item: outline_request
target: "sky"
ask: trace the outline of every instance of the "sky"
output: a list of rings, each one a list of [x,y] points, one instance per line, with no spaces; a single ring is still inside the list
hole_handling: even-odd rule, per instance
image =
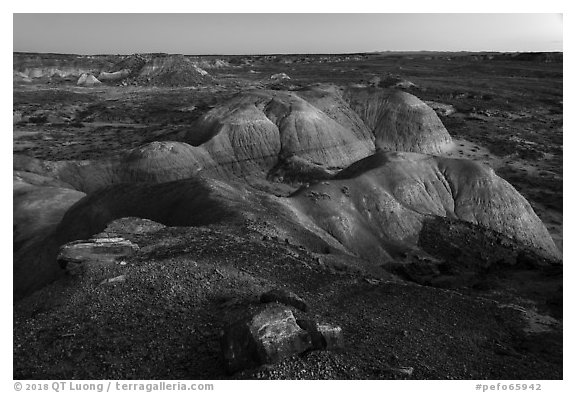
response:
[[[539,13],[460,14],[448,13],[407,14],[379,13],[315,14],[262,14],[258,13],[214,14],[189,13],[181,14],[150,13],[146,14],[98,14],[94,13],[72,14],[50,14],[14,13],[13,18],[13,51],[88,54],[126,54],[148,52],[195,54],[335,53],[390,51],[563,51],[563,14]]]

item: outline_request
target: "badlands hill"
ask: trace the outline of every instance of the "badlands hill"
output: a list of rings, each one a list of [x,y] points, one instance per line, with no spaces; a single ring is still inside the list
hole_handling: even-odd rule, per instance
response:
[[[431,108],[416,97],[408,93],[400,91],[383,91],[379,89],[350,89],[345,96],[354,110],[374,132],[376,146],[384,150],[397,151],[407,151],[434,154],[440,154],[452,147],[452,141],[444,126],[436,114]]]
[[[387,150],[411,151],[424,153],[443,149],[451,143],[451,138],[433,111],[415,97],[407,93],[393,92],[388,94],[397,102],[392,110],[384,105],[378,108],[379,118],[394,118],[397,127],[388,129],[365,122],[344,99],[341,91],[333,87],[315,87],[296,92],[257,90],[241,93],[212,109],[189,126],[182,142],[154,142],[137,148],[118,157],[96,161],[42,161],[20,156],[15,157],[14,169],[26,171],[55,178],[72,185],[79,191],[90,193],[111,184],[182,179],[201,172],[213,176],[228,178],[252,176],[266,177],[284,166],[292,166],[297,161],[300,172],[316,170],[332,173],[372,154],[377,147]],[[397,119],[399,109],[411,116]],[[413,105],[428,108],[424,111],[413,111]],[[384,139],[391,141],[388,145],[382,143]]]
[[[148,84],[158,86],[191,86],[213,82],[208,73],[181,55],[169,55],[171,56],[154,57],[145,63],[140,70],[137,78],[137,81],[143,84]]]
[[[556,261],[560,256],[546,229],[522,196],[490,169],[461,160],[441,159],[424,155],[380,152],[347,168],[333,179],[302,189],[290,197],[280,198],[252,189],[237,181],[224,181],[194,177],[184,180],[122,184],[105,188],[83,199],[70,208],[50,237],[23,249],[15,269],[15,286],[17,296],[28,294],[62,273],[55,261],[60,246],[73,240],[86,239],[102,231],[110,221],[124,217],[141,217],[171,226],[201,226],[213,224],[239,225],[253,221],[263,235],[284,238],[287,242],[315,252],[346,256],[352,261],[362,260],[356,268],[390,266],[409,255],[428,255],[428,261],[451,262],[452,255],[435,254],[433,258],[421,242],[427,231],[438,230],[428,225],[436,218],[467,222],[500,234],[490,236],[498,241],[498,246],[474,251],[486,254],[479,265],[462,267],[477,270],[496,263],[490,255],[501,251],[500,246],[510,254],[503,262],[513,265],[517,263],[518,252],[525,249],[544,260]],[[24,274],[29,270],[42,271],[42,275]],[[470,245],[458,244],[457,247],[470,248]]]
[[[415,97],[403,92],[386,94],[378,91],[353,93],[325,87],[295,92],[259,90],[240,94],[209,111],[190,126],[182,142],[153,142],[134,149],[119,157],[95,161],[45,161],[15,156],[14,169],[31,177],[46,179],[68,186],[52,190],[64,202],[44,207],[51,217],[61,217],[64,210],[85,193],[90,194],[68,210],[58,228],[52,232],[54,218],[41,225],[46,236],[17,249],[15,260],[15,293],[20,297],[42,287],[59,274],[59,266],[54,262],[60,246],[70,241],[87,238],[103,230],[109,221],[126,216],[142,217],[168,225],[195,226],[237,217],[276,223],[276,233],[296,244],[318,251],[329,250],[364,261],[360,265],[373,266],[394,263],[398,258],[416,252],[428,253],[420,245],[424,230],[435,217],[469,223],[495,232],[547,260],[558,260],[560,255],[546,229],[529,204],[516,190],[487,167],[471,161],[445,158],[424,154],[428,150],[443,150],[452,140],[433,111]],[[291,196],[282,198],[264,192],[285,180],[294,189],[303,186]],[[370,102],[369,95],[379,104],[356,113],[346,102]],[[14,206],[19,218],[34,214],[29,204],[21,203]],[[248,178],[269,186],[254,189],[245,185]],[[376,110],[375,122],[361,119]],[[24,274],[32,269],[44,273],[35,275]],[[392,145],[406,153],[390,151]],[[514,256],[507,264],[517,263]],[[30,238],[38,230],[31,228]]]
[[[379,151],[374,155],[363,159],[340,172],[332,181],[318,184],[296,193],[293,204],[345,246],[366,259],[393,261],[395,252],[408,251],[407,244],[417,246],[426,221],[434,217],[441,217],[469,222],[493,230],[535,249],[552,260],[560,258],[554,243],[543,224],[523,197],[511,186],[496,175],[492,169],[471,161],[445,158],[413,153],[388,153]]]

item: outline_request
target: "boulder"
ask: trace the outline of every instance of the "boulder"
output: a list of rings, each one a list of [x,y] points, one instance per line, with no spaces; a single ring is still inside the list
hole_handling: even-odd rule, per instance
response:
[[[292,311],[282,306],[274,305],[257,312],[242,320],[228,326],[224,329],[221,340],[224,362],[228,372],[233,373],[248,368],[276,362],[292,355],[301,353],[312,348],[312,344],[310,334],[298,325]]]

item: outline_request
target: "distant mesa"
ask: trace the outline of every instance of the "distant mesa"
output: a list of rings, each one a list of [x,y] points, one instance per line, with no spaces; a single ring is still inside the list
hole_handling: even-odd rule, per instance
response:
[[[213,78],[204,70],[195,63],[182,55],[144,55],[136,54],[127,57],[116,63],[107,71],[101,72],[100,76],[104,78],[103,81],[108,81],[113,82],[127,80],[127,84],[147,85],[173,87],[182,86],[193,86],[213,83]]]
[[[61,56],[53,58],[44,58],[40,56],[19,56],[14,54],[14,82],[30,83],[35,79],[46,80],[62,78],[79,78],[77,84],[81,86],[93,86],[98,83],[94,79],[100,82],[111,83],[127,82],[131,84],[176,87],[177,86],[194,86],[214,83],[213,78],[203,69],[197,65],[200,61],[194,62],[182,55],[146,54],[142,55],[138,54],[122,57],[116,56],[84,56],[79,57]],[[214,68],[220,68],[228,65],[224,61],[207,62]]]
[[[182,55],[168,55],[166,56],[154,57],[146,62],[140,71],[137,80],[139,83],[159,86],[191,86],[199,84],[210,83],[214,81],[206,71],[196,65]]]
[[[142,55],[138,54],[135,54],[124,57],[119,61],[110,66],[107,72],[111,73],[115,73],[124,70],[131,70],[130,76],[137,76],[140,71],[146,63],[147,61],[146,57]]]
[[[232,66],[229,62],[229,61],[221,59],[209,59],[200,58],[196,59],[190,59],[191,61],[199,67],[203,69],[218,69],[232,67]]]
[[[26,53],[13,53],[13,70],[18,72],[18,77],[22,75],[32,80],[44,80],[54,78],[71,78],[75,80],[84,73],[98,73],[98,70],[103,69],[113,63],[113,56],[83,56],[52,54],[48,55],[44,54]]]

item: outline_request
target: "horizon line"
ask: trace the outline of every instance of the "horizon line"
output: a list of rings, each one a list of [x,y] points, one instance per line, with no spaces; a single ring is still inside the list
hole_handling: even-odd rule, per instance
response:
[[[375,55],[385,53],[444,53],[448,54],[455,53],[495,53],[499,54],[516,53],[563,53],[563,50],[554,50],[516,51],[510,50],[506,51],[488,50],[475,51],[473,50],[461,50],[457,51],[443,50],[428,50],[382,50],[366,52],[316,52],[300,53],[296,52],[274,53],[254,53],[232,54],[223,53],[205,54],[191,54],[179,53],[157,52],[143,52],[121,53],[84,53],[45,52],[31,51],[21,51],[13,50],[13,54],[42,54],[65,55],[88,56],[115,56],[124,55],[128,56],[141,54],[148,55],[158,54],[159,55],[172,55],[195,56],[270,56],[311,55]]]

